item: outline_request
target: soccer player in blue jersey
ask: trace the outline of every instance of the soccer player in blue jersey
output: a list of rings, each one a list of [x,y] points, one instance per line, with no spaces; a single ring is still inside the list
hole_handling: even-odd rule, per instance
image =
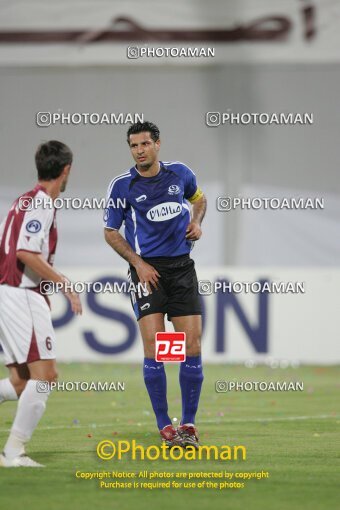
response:
[[[162,439],[169,447],[177,445],[198,447],[198,434],[195,421],[203,379],[200,342],[202,326],[198,286],[194,263],[189,254],[194,242],[202,236],[201,225],[206,209],[206,198],[198,186],[194,172],[181,162],[161,162],[158,157],[161,143],[159,129],[151,122],[137,123],[128,128],[127,139],[131,153],[136,165],[112,180],[108,189],[108,205],[104,216],[106,242],[130,264],[129,277],[137,286],[139,282],[147,287],[148,292],[132,292],[131,299],[144,344],[144,378]],[[172,321],[175,331],[186,332],[186,361],[181,363],[179,377],[182,399],[182,416],[180,426],[175,430],[168,414],[166,376],[163,363],[155,361],[155,333],[165,331],[164,314]],[[125,223],[125,239],[118,231]]]

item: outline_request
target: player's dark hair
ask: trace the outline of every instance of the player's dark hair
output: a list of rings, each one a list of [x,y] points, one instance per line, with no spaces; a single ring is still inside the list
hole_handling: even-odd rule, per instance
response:
[[[61,174],[65,166],[72,164],[73,154],[69,147],[63,143],[55,140],[52,140],[47,142],[42,143],[38,148],[35,155],[35,161],[39,179],[47,181],[58,178]]]
[[[158,127],[153,123],[151,122],[146,121],[144,122],[138,122],[130,126],[130,127],[127,132],[127,141],[129,145],[130,141],[129,138],[131,134],[136,134],[144,132],[150,132],[150,136],[155,142],[159,140],[160,136],[160,132]]]

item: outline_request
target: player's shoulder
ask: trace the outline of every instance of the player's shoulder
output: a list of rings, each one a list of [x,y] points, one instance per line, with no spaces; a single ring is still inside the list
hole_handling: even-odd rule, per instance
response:
[[[167,169],[178,173],[190,173],[195,175],[194,171],[187,165],[185,163],[178,161],[162,161],[163,166]]]
[[[32,189],[21,194],[16,200],[13,206],[22,213],[23,213],[26,220],[31,218],[42,217],[46,220],[53,217],[55,210],[53,206],[53,202],[51,198],[43,187],[39,184]],[[20,220],[20,214],[17,218]]]
[[[17,197],[17,201],[26,197],[38,197],[36,196],[43,197],[47,197],[49,196],[43,187],[39,184],[37,184],[34,188],[24,192],[20,194],[18,198]]]
[[[132,177],[131,168],[123,173],[116,176],[110,181],[108,188],[108,196],[110,196],[112,192],[118,189],[121,190],[124,188],[128,188],[130,182]]]

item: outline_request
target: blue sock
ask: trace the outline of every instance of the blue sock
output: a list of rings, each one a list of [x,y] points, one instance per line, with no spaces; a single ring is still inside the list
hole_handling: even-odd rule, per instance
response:
[[[143,372],[145,384],[155,413],[158,427],[160,430],[172,423],[168,415],[167,392],[166,376],[163,363],[161,362],[157,362],[153,359],[148,358],[144,358],[144,365]]]
[[[195,416],[197,412],[203,378],[201,355],[197,356],[187,356],[186,361],[181,363],[179,376],[182,398],[182,415],[181,424],[191,423],[195,424]]]

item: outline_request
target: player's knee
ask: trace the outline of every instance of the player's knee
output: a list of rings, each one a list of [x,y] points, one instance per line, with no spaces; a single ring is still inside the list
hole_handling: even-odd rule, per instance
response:
[[[24,390],[26,386],[27,382],[27,380],[16,377],[18,378],[11,377],[10,380],[18,396],[22,395],[21,394]]]
[[[201,351],[201,346],[200,337],[198,336],[192,337],[194,338],[187,337],[186,344],[186,352],[188,356],[196,356],[200,355]]]
[[[50,383],[55,382],[58,380],[58,373],[56,369],[50,369],[47,373],[44,379],[45,380]]]

